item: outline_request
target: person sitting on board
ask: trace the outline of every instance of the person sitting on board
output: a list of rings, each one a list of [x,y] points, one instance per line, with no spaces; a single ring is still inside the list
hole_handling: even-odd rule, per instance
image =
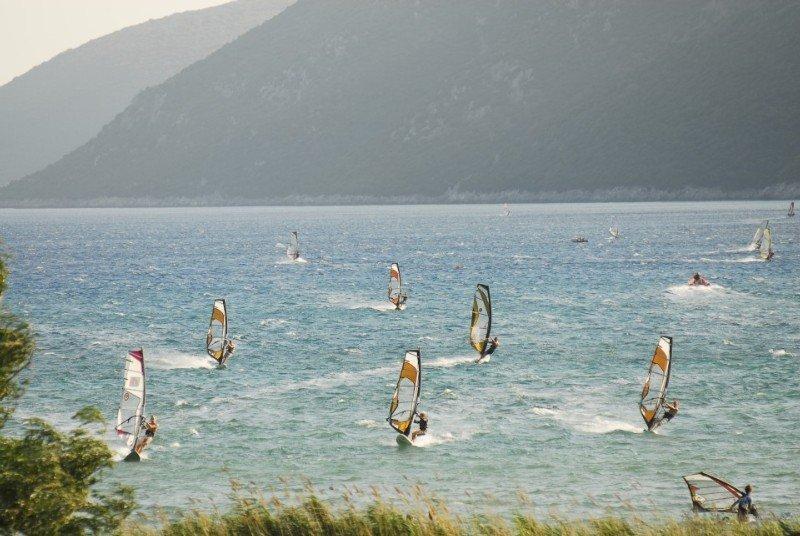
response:
[[[710,286],[710,283],[697,272],[696,271],[690,280],[689,279],[688,286]]]
[[[229,358],[235,352],[236,346],[234,341],[232,340],[228,340],[226,346],[224,347],[222,360],[223,362]]]
[[[496,335],[490,342],[488,346],[485,350],[483,354],[483,356],[489,356],[494,353],[497,348],[500,346],[499,339]]]
[[[426,434],[428,425],[428,418],[426,412],[419,412],[418,415],[419,419],[413,422],[419,425],[419,429],[413,432],[412,433],[411,439],[412,443],[418,436],[423,436]]]
[[[739,521],[747,522],[749,514],[755,517],[758,517],[758,512],[752,502],[751,494],[752,490],[752,486],[749,484],[744,487],[744,495],[740,498],[737,501],[734,505],[737,511],[737,517]]]
[[[155,415],[151,415],[150,421],[146,422],[143,418],[142,427],[145,431],[145,432],[143,437],[139,439],[134,449],[137,454],[139,454],[151,443],[155,436],[158,426]]]
[[[679,408],[679,400],[673,400],[672,403],[665,403],[665,412],[662,418],[668,422],[677,415]]]

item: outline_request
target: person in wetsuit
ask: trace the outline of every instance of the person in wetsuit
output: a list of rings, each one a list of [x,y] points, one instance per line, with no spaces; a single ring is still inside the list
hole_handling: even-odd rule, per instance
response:
[[[222,363],[224,363],[228,358],[232,356],[236,348],[236,343],[232,340],[228,340],[226,345],[223,351]]]
[[[490,342],[488,347],[486,349],[483,354],[483,356],[488,356],[494,353],[497,348],[498,348],[500,344],[499,342],[499,338],[495,336]]]
[[[414,421],[415,423],[419,425],[419,429],[413,432],[411,437],[412,443],[418,436],[422,436],[426,434],[428,425],[428,417],[426,412],[419,412],[418,415],[418,420]]]
[[[679,408],[679,400],[673,400],[672,403],[666,403],[664,407],[665,407],[665,412],[663,418],[665,420],[668,422],[677,415]]]
[[[758,512],[752,502],[751,494],[752,490],[752,486],[748,484],[744,489],[744,495],[738,499],[734,506],[736,507],[738,521],[748,522],[748,515],[753,515],[754,517],[758,517]]]
[[[140,438],[134,449],[137,454],[140,454],[154,439],[158,426],[155,415],[151,415],[150,422],[143,421],[141,425],[145,432],[143,437]]]
[[[697,272],[695,272],[688,284],[691,286],[710,286],[710,283]]]

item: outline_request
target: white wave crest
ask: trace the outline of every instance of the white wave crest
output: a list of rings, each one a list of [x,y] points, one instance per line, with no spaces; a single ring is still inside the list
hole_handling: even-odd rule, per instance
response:
[[[216,365],[208,357],[199,355],[180,352],[160,351],[157,350],[148,356],[146,353],[147,365],[150,367],[161,370],[182,369],[213,369]]]

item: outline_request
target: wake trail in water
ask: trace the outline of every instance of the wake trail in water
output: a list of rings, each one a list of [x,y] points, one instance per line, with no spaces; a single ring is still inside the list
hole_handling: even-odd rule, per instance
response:
[[[716,284],[712,284],[708,286],[695,286],[686,284],[669,286],[666,292],[669,294],[680,297],[691,297],[708,296],[721,295],[725,294],[727,289],[721,285]]]
[[[577,413],[573,411],[569,412],[555,409],[540,407],[534,407],[530,410],[534,415],[551,418],[561,424],[580,432],[595,434],[605,434],[617,432],[622,432],[638,434],[645,432],[643,428],[626,422],[608,418],[600,415],[590,415]]]
[[[146,357],[148,367],[162,370],[181,369],[212,369],[217,365],[208,358],[209,357],[180,352],[160,351],[155,351]]]
[[[340,296],[330,296],[327,300],[331,305],[345,308],[353,310],[358,309],[370,309],[381,312],[393,311],[397,308],[392,303],[382,300],[361,300],[339,295]]]

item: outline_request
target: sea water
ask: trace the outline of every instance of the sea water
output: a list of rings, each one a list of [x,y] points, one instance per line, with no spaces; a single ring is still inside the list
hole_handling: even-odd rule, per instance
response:
[[[300,490],[306,477],[326,497],[375,486],[388,496],[417,483],[456,510],[507,513],[521,508],[519,496],[528,496],[536,513],[578,517],[635,510],[671,514],[687,513],[690,499],[680,476],[704,469],[739,484],[753,483],[761,510],[797,514],[800,494],[800,218],[789,219],[783,202],[513,205],[506,218],[500,206],[426,206],[42,210],[1,210],[0,229],[12,268],[6,306],[27,320],[36,331],[37,351],[16,417],[41,416],[65,428],[78,408],[94,404],[113,423],[121,394],[123,361],[128,349],[143,346],[148,375],[148,409],[159,417],[160,431],[141,464],[118,464],[103,479],[133,485],[141,506],[225,506],[232,478],[264,490]],[[430,415],[430,432],[421,448],[399,449],[385,418],[405,349],[418,349],[422,355],[422,409]],[[650,358],[660,334],[674,336],[674,367],[668,395],[681,400],[680,414],[656,434],[646,433],[636,405]],[[477,365],[467,339],[472,296],[476,283],[489,284],[493,300],[493,331],[502,344],[489,363]],[[217,369],[203,348],[213,299],[227,299],[230,329],[238,348],[226,369]],[[765,263],[746,247],[760,221],[769,217],[774,231],[776,258]],[[394,311],[387,302],[388,266],[399,261],[409,299],[406,311]],[[288,262],[284,247],[292,230],[299,230],[302,261]],[[690,288],[684,283],[697,270],[714,284],[707,288]],[[120,458],[126,451],[110,431],[105,437]],[[622,238],[609,241],[611,219],[619,222]],[[589,244],[571,243],[573,235],[587,236]]]

